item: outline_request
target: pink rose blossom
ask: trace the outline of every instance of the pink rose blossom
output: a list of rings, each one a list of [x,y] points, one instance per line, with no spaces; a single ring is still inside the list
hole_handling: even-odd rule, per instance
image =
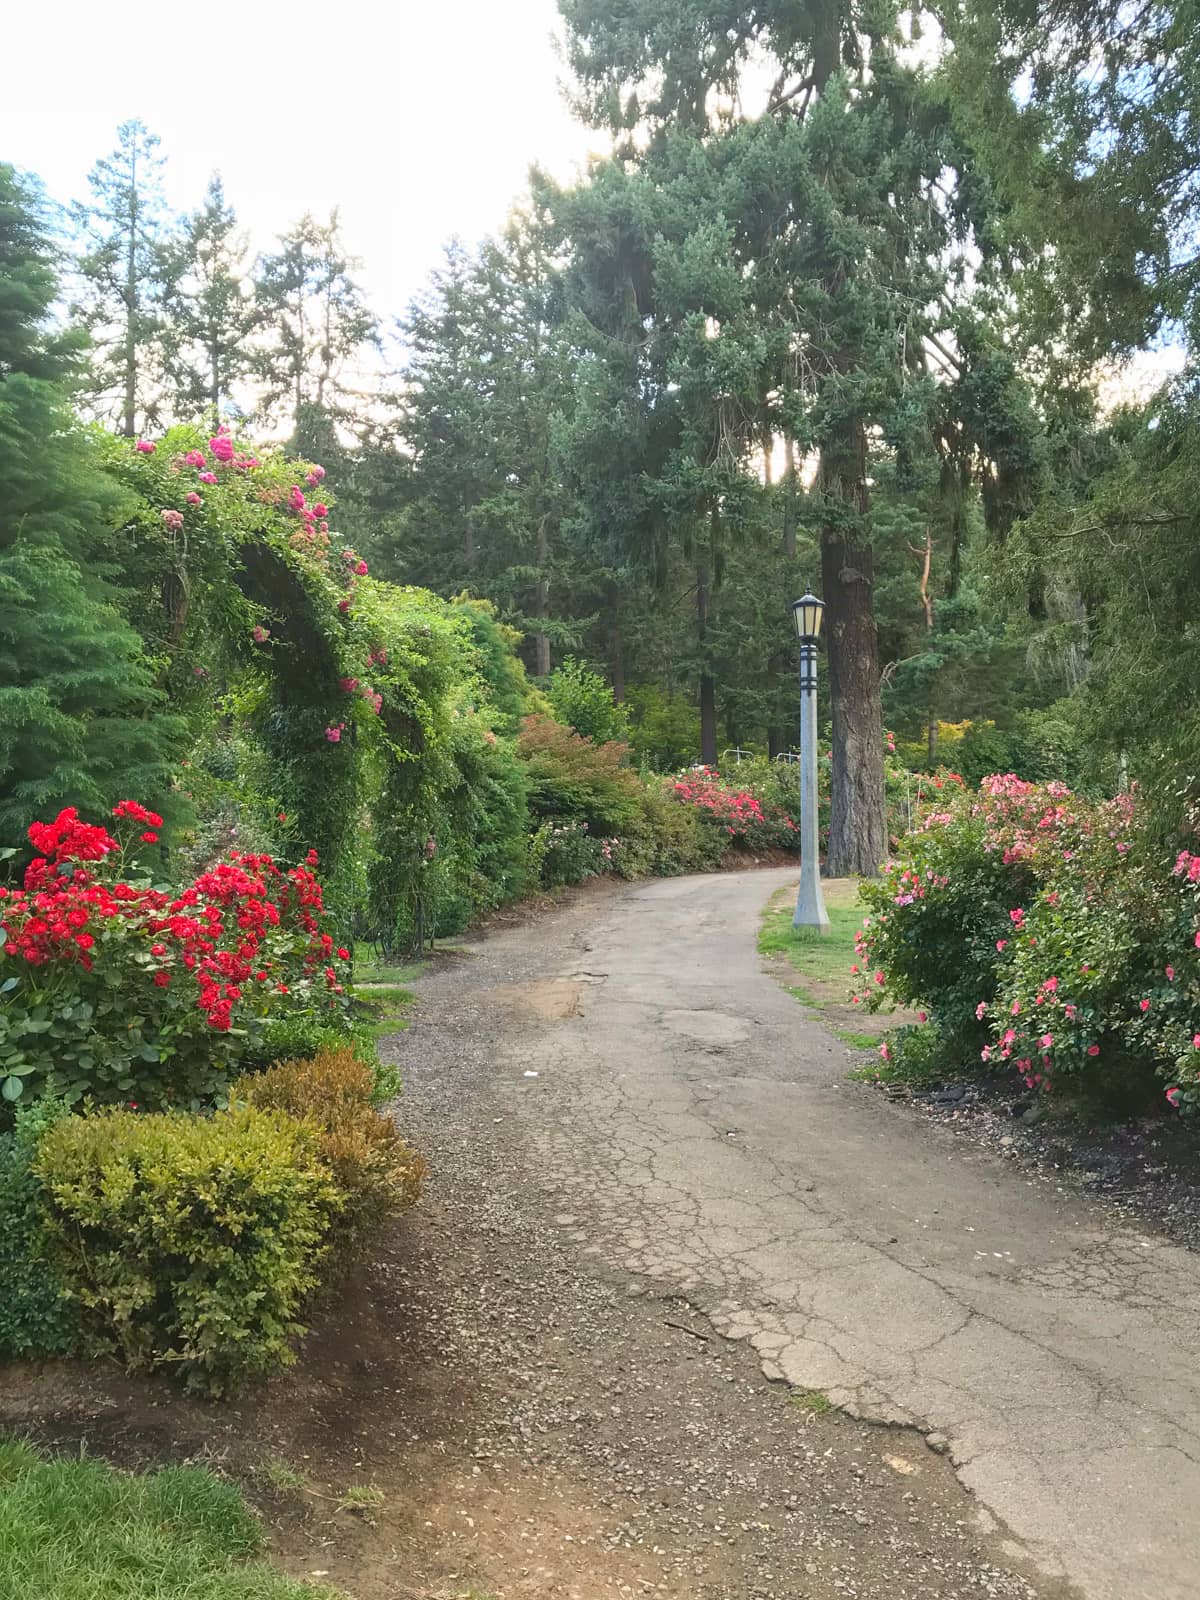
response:
[[[135,444],[135,449],[138,453],[147,454],[156,452],[156,444],[148,440],[140,440]]]
[[[216,484],[218,480],[214,472],[206,471],[199,474],[199,481],[206,484]]]
[[[368,574],[368,563],[364,560],[359,560],[354,568],[355,575],[364,576]]]
[[[327,518],[328,514],[328,507],[323,503],[318,502],[312,508],[314,516],[319,519]]]
[[[183,527],[184,521],[183,513],[177,510],[165,509],[161,513],[161,518],[164,525],[169,531],[178,531]]]
[[[1049,1033],[1045,1033],[1039,1040],[1039,1044],[1042,1049],[1050,1049],[1053,1045],[1053,1036]]]
[[[1147,998],[1142,998],[1139,1003],[1139,1009],[1144,1013],[1150,1009],[1151,1001]]]
[[[1165,969],[1165,974],[1168,980],[1173,982],[1175,978],[1175,969],[1169,965]]]
[[[270,636],[270,630],[261,625],[256,625],[253,630],[252,637],[256,643],[264,643]]]
[[[187,504],[196,505],[202,504],[202,497],[197,493],[193,491],[187,494],[185,498]]]
[[[206,466],[206,458],[203,452],[198,450],[193,450],[186,453],[183,458],[185,464],[198,468],[202,468]]]
[[[235,452],[232,440],[222,433],[210,439],[209,446],[212,454],[216,460],[226,463],[232,460]]]
[[[1171,1086],[1165,1092],[1165,1097],[1172,1107],[1178,1107],[1181,1096],[1180,1089],[1176,1086]]]
[[[1093,1043],[1088,1047],[1086,1052],[1089,1057],[1095,1057],[1100,1053],[1100,1049],[1099,1045]]]

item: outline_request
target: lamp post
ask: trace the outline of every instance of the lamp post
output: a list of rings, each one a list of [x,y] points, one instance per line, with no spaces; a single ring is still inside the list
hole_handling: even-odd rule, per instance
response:
[[[792,603],[792,610],[800,645],[801,797],[801,874],[793,927],[814,929],[819,935],[828,935],[831,929],[820,883],[817,772],[817,706],[816,695],[817,649],[825,603],[810,593],[806,594]]]

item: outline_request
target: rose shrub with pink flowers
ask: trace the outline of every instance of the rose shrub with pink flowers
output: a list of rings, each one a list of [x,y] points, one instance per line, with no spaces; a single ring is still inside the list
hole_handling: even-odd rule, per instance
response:
[[[71,807],[28,831],[37,854],[25,870],[22,887],[0,891],[0,1101],[7,1106],[48,1094],[72,1106],[84,1101],[200,1110],[220,1102],[228,1083],[271,1023],[293,1015],[316,1016],[333,1029],[349,1030],[348,957],[326,927],[314,852],[306,863],[286,870],[266,855],[231,855],[177,890],[154,882],[150,869],[162,819],[131,799],[117,804],[108,825],[88,824]]]
[[[722,777],[714,768],[699,767],[671,780],[669,791],[676,802],[695,809],[703,819],[727,838],[731,846],[751,851],[796,850],[799,846],[797,825],[782,808],[760,798],[749,789]]]
[[[1141,825],[1134,796],[1091,801],[1056,783],[1036,784],[998,775],[927,810],[882,879],[862,890],[870,912],[859,935],[856,1002],[873,1008],[886,999],[927,1010],[943,1045],[941,1059],[947,1068],[969,1065],[1009,1071],[1029,1090],[1067,1089],[1132,1102],[1163,1077],[1173,1106],[1200,1099],[1200,858],[1183,851],[1173,868]]]

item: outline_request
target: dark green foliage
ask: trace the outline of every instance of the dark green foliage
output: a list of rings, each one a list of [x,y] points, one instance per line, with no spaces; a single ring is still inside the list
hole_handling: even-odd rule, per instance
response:
[[[67,1113],[53,1101],[39,1101],[18,1109],[14,1128],[0,1134],[0,1355],[8,1358],[64,1354],[73,1343],[72,1323],[55,1270],[47,1259],[43,1231],[45,1198],[32,1169],[42,1135]]]
[[[0,476],[5,488],[0,504],[0,837],[17,844],[31,821],[70,803],[100,811],[132,791],[152,805],[162,802],[184,727],[164,712],[152,665],[143,657],[139,639],[119,614],[116,593],[103,576],[112,560],[111,522],[122,500],[97,467],[89,441],[68,412],[68,396],[77,371],[78,340],[51,330],[48,318],[56,287],[51,252],[37,197],[8,167],[0,166]]]

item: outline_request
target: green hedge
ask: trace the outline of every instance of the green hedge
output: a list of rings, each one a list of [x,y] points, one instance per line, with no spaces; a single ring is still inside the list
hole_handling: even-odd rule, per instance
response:
[[[47,1249],[78,1321],[81,1340],[91,1352],[117,1352],[130,1367],[169,1368],[181,1373],[188,1388],[216,1396],[234,1391],[251,1379],[267,1376],[294,1361],[290,1340],[303,1329],[297,1313],[317,1282],[331,1222],[341,1206],[337,1189],[317,1153],[317,1134],[283,1115],[242,1107],[205,1118],[176,1113],[142,1114],[119,1110],[61,1120],[44,1133],[32,1168],[45,1193]]]

